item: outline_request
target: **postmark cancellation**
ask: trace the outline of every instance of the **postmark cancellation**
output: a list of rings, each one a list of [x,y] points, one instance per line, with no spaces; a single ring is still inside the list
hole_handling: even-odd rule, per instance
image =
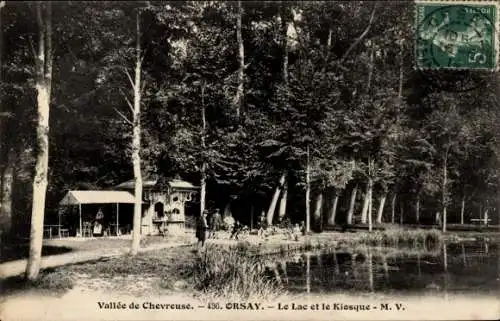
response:
[[[493,71],[498,69],[499,17],[499,3],[492,1],[432,1],[421,0],[415,1],[416,7],[415,27],[416,31],[416,60],[415,64],[418,69],[468,69]]]

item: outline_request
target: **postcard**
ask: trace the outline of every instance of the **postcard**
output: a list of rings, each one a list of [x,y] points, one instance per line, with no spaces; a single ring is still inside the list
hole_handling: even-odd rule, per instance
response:
[[[500,196],[500,93],[499,56],[500,4],[496,1],[419,0],[415,1],[103,1],[0,1],[0,321],[23,320],[484,320],[500,318],[499,214]]]

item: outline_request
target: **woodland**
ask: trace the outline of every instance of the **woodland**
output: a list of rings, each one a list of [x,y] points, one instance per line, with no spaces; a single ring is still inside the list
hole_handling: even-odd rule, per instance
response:
[[[57,216],[57,204],[68,189],[107,189],[134,177],[136,183],[135,196],[139,205],[145,177],[182,178],[202,187],[194,215],[206,208],[228,209],[246,225],[263,212],[270,225],[286,217],[295,222],[305,221],[307,229],[318,231],[339,224],[378,224],[386,222],[401,224],[433,224],[438,213],[445,231],[447,223],[465,223],[488,212],[495,222],[498,195],[500,100],[500,78],[496,72],[457,70],[415,70],[415,48],[414,3],[400,1],[233,1],[21,2],[3,1],[0,5],[0,216],[3,236],[31,237],[31,242],[40,241],[43,222]],[[140,221],[140,207],[136,205],[134,226]],[[135,248],[139,247],[139,235],[135,235]]]

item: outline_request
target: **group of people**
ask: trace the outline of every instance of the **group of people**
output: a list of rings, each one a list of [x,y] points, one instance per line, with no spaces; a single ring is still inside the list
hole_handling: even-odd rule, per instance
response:
[[[196,223],[196,237],[201,245],[203,247],[207,237],[208,232],[208,238],[215,238],[216,232],[220,227],[221,223],[221,216],[218,209],[216,209],[215,213],[212,214],[210,218],[210,225],[207,220],[208,210],[204,210],[202,214],[198,219]]]
[[[202,214],[198,219],[196,225],[196,237],[198,240],[198,246],[201,242],[201,247],[203,247],[207,238],[216,238],[217,232],[225,224],[226,228],[232,230],[229,239],[233,239],[238,240],[239,235],[248,230],[247,226],[242,225],[239,221],[235,221],[230,215],[223,221],[218,209],[213,213],[208,220],[208,211],[204,210]],[[298,224],[293,225],[289,224],[286,228],[286,234],[291,238],[298,240],[299,236],[305,234],[305,226],[303,220],[300,225]],[[257,234],[262,237],[265,236],[265,232],[267,229],[267,225],[264,216],[261,216],[258,225],[258,230]]]

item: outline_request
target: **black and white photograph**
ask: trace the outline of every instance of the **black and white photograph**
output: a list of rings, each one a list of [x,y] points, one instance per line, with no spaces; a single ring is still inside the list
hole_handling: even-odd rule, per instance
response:
[[[35,320],[490,320],[500,318],[500,77],[499,60],[500,2],[484,0],[338,1],[0,1],[0,321]]]

